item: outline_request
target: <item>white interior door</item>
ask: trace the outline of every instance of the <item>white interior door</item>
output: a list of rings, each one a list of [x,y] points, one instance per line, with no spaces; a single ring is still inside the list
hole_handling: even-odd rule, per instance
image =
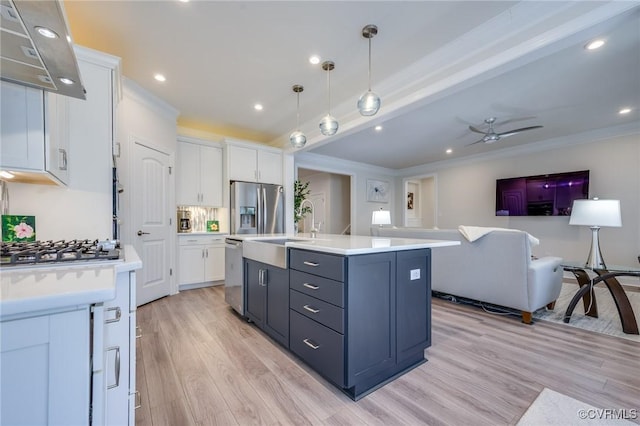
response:
[[[133,184],[132,197],[133,237],[134,245],[143,263],[143,268],[137,273],[137,306],[141,305],[170,294],[171,290],[171,282],[170,273],[171,267],[170,256],[171,233],[169,187],[171,159],[169,155],[147,147],[136,142],[134,146]]]

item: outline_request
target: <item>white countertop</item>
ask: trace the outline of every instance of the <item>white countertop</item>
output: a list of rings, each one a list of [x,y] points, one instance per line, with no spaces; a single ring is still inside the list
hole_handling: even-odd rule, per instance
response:
[[[57,309],[72,306],[93,304],[113,299],[115,295],[117,274],[142,268],[142,262],[132,246],[127,245],[123,248],[125,258],[111,261],[92,261],[33,266],[29,267],[21,266],[3,268],[0,274],[0,317],[4,317],[46,310]]]
[[[226,232],[218,232],[198,231],[194,231],[192,232],[179,232],[177,233],[178,237],[189,236],[216,236],[225,237],[229,234]]]
[[[459,241],[425,239],[399,238],[389,238],[366,236],[350,235],[318,234],[316,238],[311,238],[309,234],[301,234],[295,235],[285,234],[253,235],[232,235],[228,237],[240,240],[260,242],[262,240],[284,238],[294,240],[285,242],[286,247],[311,250],[342,255],[350,255],[429,248],[433,248],[460,245]]]

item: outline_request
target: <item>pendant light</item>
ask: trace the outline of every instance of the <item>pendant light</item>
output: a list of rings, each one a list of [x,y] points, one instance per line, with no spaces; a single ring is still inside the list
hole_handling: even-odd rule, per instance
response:
[[[380,98],[376,93],[371,90],[371,39],[377,34],[378,30],[376,25],[370,24],[364,27],[361,35],[369,40],[369,53],[368,76],[368,91],[363,94],[358,100],[357,105],[360,114],[364,116],[373,116],[378,112],[381,102]]]
[[[337,120],[331,115],[330,110],[331,104],[330,77],[330,73],[335,67],[334,62],[330,61],[325,61],[322,65],[323,70],[327,71],[328,91],[328,103],[329,105],[328,114],[324,116],[319,124],[320,130],[323,135],[328,136],[334,135],[337,132],[339,124]]]
[[[295,85],[291,88],[297,95],[297,109],[296,130],[290,134],[290,141],[291,145],[295,148],[301,148],[305,146],[307,139],[305,134],[299,130],[299,98],[300,94],[305,88],[301,85]]]

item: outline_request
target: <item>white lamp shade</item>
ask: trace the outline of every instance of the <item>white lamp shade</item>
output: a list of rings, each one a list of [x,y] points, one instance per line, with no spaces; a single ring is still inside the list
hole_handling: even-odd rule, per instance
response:
[[[582,200],[574,200],[569,225],[617,227],[622,227],[621,219],[620,200],[607,200],[593,199],[591,200],[586,199]]]
[[[391,224],[390,213],[390,211],[382,210],[376,210],[378,211],[373,211],[372,216],[372,224],[375,225],[386,225]]]

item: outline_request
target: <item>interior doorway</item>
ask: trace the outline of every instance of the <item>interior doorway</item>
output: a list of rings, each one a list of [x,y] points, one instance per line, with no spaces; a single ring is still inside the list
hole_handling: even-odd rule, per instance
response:
[[[437,227],[437,196],[436,175],[421,176],[408,178],[403,179],[405,199],[403,210],[404,222],[404,227],[412,227],[433,228]]]
[[[297,178],[302,182],[309,182],[310,193],[308,197],[315,207],[314,215],[316,228],[322,233],[351,235],[351,176],[330,172],[301,168],[297,168]],[[310,232],[312,215],[308,214],[298,225],[299,232]]]

